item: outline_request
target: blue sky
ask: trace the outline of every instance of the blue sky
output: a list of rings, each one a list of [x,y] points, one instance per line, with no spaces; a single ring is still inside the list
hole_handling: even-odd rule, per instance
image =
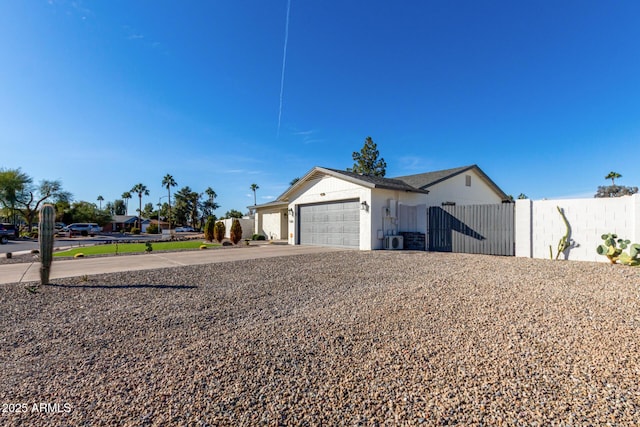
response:
[[[0,168],[20,168],[35,179],[60,179],[76,200],[95,201],[99,194],[111,202],[140,181],[152,192],[143,202],[156,202],[167,193],[161,186],[162,177],[170,172],[179,184],[201,192],[210,186],[218,193],[219,214],[253,204],[250,184],[258,184],[258,204],[273,200],[287,188],[289,182],[317,165],[347,169],[368,135],[374,139],[392,177],[477,163],[507,194],[527,194],[530,198],[591,197],[611,169],[624,175],[617,184],[640,186],[640,105],[640,1],[466,1],[290,0],[284,81],[282,74],[288,0],[191,1],[107,1],[28,0],[0,2]]]

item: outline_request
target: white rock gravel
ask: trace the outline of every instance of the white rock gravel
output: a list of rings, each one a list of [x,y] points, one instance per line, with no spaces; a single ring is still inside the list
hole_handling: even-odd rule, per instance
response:
[[[0,402],[7,411],[0,415],[1,425],[451,425],[631,425],[640,423],[640,269],[596,263],[550,261],[457,254],[376,251],[330,253],[106,275],[60,280],[33,296],[20,285],[4,285],[0,294],[0,359],[1,365]],[[33,412],[33,404],[49,403],[49,413]],[[25,405],[27,413],[16,413],[13,404]]]

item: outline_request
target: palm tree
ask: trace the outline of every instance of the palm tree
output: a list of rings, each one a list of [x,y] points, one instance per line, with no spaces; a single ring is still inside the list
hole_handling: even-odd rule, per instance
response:
[[[209,201],[212,205],[214,201],[214,200],[217,196],[217,195],[214,190],[210,187],[208,187],[205,191],[209,198]]]
[[[297,177],[293,179],[292,179],[289,184],[291,186],[295,185],[300,179],[301,178]]]
[[[163,179],[162,182],[162,186],[168,189],[168,214],[169,230],[171,230],[171,197],[170,188],[176,186],[177,184],[172,175],[168,174],[166,174]],[[158,224],[160,220],[159,214],[158,217]]]
[[[99,209],[102,210],[101,204],[104,199],[102,195],[100,195],[97,197],[97,201],[99,201]]]
[[[149,196],[149,192],[147,188],[144,184],[140,183],[137,183],[130,191],[130,192],[135,193],[137,193],[139,198],[139,207],[138,224],[138,228],[141,229],[141,225],[142,205],[142,196],[145,195]]]
[[[251,184],[250,188],[253,192],[254,196],[254,207],[257,203],[256,202],[256,190],[260,188],[259,187],[257,184],[253,183],[254,184]]]
[[[612,186],[615,186],[615,179],[622,177],[622,175],[616,172],[612,171],[606,176],[605,175],[605,179],[611,179],[612,181]]]
[[[126,192],[124,192],[121,196],[122,199],[125,200],[125,215],[128,215],[128,200],[132,198],[132,196],[130,192],[128,191]]]

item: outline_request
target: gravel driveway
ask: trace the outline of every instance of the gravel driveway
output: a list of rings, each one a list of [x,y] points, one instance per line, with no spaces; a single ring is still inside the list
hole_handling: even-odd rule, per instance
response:
[[[20,285],[4,285],[0,294],[1,425],[446,425],[451,424],[504,425],[627,425],[640,423],[640,269],[601,263],[567,262],[456,254],[376,251],[372,252],[338,252],[166,269],[60,280],[33,296]]]

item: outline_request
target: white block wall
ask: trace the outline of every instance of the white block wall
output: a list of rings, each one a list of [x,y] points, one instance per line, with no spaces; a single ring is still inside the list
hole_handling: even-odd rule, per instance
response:
[[[249,218],[243,218],[239,219],[242,230],[242,239],[251,238],[253,234],[254,228],[254,220]],[[223,222],[225,226],[225,238],[230,238],[230,231],[232,224],[232,219],[224,219]]]
[[[566,228],[561,216],[557,210],[557,206],[563,209],[571,228],[571,239],[579,246],[569,250],[567,258],[571,260],[608,262],[607,258],[596,253],[596,247],[602,243],[601,235],[614,232],[621,238],[628,239],[635,243],[640,243],[640,193],[636,195],[613,198],[542,200],[537,201],[525,200],[516,200],[516,256],[549,259],[549,245],[551,245],[555,258],[559,241],[566,232]],[[561,254],[560,259],[566,258]]]

